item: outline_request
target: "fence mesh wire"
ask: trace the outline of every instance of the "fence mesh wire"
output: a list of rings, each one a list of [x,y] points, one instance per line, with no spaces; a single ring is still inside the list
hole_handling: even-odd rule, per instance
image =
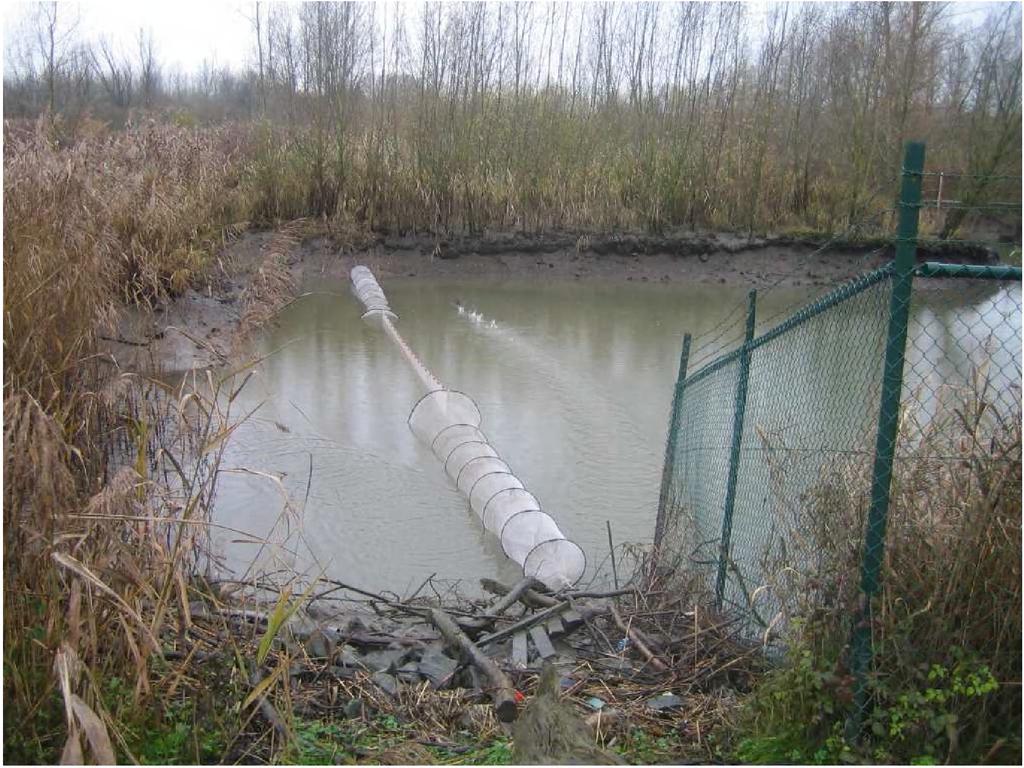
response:
[[[1020,657],[1007,648],[1019,641],[1022,326],[1021,298],[1021,177],[990,177],[924,170],[924,144],[908,143],[904,160],[893,261],[836,289],[785,318],[754,319],[755,301],[748,307],[745,339],[738,348],[709,361],[718,339],[685,342],[671,415],[656,539],[660,564],[690,572],[722,611],[732,614],[741,632],[775,656],[815,618],[826,617],[843,649],[832,663],[850,670],[852,686],[844,733],[849,742],[860,741],[866,731],[886,733],[885,708],[872,706],[889,695],[876,677],[913,675],[897,668],[902,654],[875,656],[898,612],[913,660],[945,663],[940,637],[955,625],[961,648],[984,654],[1003,680],[1020,680]],[[1019,692],[999,705],[1019,711]]]
[[[783,636],[792,619],[835,604],[851,605],[857,589],[871,489],[894,270],[892,264],[850,281],[747,343],[748,365],[741,348],[693,371],[677,387],[678,405],[670,428],[661,562],[695,571],[723,609],[741,615],[746,635],[761,641]],[[943,265],[934,276],[919,267],[911,295],[893,483],[934,483],[957,469],[976,446],[964,444],[965,434],[990,443],[992,452],[1006,449],[998,441],[1021,412],[1021,292],[1019,274],[995,266],[989,270]],[[730,462],[735,461],[735,504],[727,521]],[[737,423],[738,392],[746,375],[743,423]],[[938,512],[946,501],[936,498],[928,503]],[[740,434],[738,453],[733,450],[735,430]]]
[[[749,358],[742,425],[736,423],[737,390],[743,373],[742,349],[691,373],[682,384],[676,422],[671,425],[663,557],[672,565],[694,569],[713,593],[724,570],[719,599],[723,608],[741,613],[748,636],[766,640],[782,634],[788,621],[810,609],[826,607],[857,588],[878,423],[893,271],[885,266],[831,292],[748,344]],[[948,267],[941,278],[915,278],[909,314],[895,478],[952,473],[974,446],[964,444],[964,419],[977,419],[976,439],[999,440],[1000,429],[1021,416],[1021,292],[1019,279],[993,280]],[[731,526],[725,522],[733,434],[740,430]],[[729,542],[723,553],[723,529],[729,527]]]

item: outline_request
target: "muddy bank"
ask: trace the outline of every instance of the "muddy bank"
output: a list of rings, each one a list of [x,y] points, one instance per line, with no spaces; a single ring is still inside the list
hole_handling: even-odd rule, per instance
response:
[[[750,237],[721,233],[678,232],[670,235],[553,233],[543,234],[504,233],[446,239],[420,235],[377,235],[354,247],[341,245],[332,237],[309,238],[302,246],[303,272],[308,276],[346,277],[350,268],[357,263],[365,263],[381,277],[505,278],[524,279],[593,279],[650,282],[686,281],[701,283],[743,284],[753,287],[784,286],[829,286],[886,263],[894,256],[892,244],[882,241],[848,241],[786,237]],[[994,263],[997,257],[990,251],[975,247],[953,249],[922,247],[918,253],[918,261],[939,260],[973,264]]]
[[[231,243],[216,257],[214,266],[201,284],[188,288],[182,293],[157,302],[150,308],[132,309],[126,312],[114,332],[100,335],[101,346],[119,370],[145,370],[173,380],[186,371],[227,364],[233,359],[246,334],[253,331],[290,297],[303,274],[298,237],[286,235],[290,242],[283,242],[280,232],[248,232]]]
[[[772,287],[831,286],[888,262],[894,254],[892,245],[883,241],[847,241],[789,237],[750,237],[725,233],[676,232],[663,235],[563,233],[497,233],[444,239],[433,236],[383,233],[333,233],[311,222],[299,222],[277,232],[257,231],[243,234],[225,247],[204,283],[154,307],[152,312],[130,311],[115,331],[102,337],[105,348],[120,369],[177,372],[229,362],[239,342],[239,330],[252,331],[253,317],[262,320],[281,302],[281,296],[266,297],[262,289],[270,272],[276,282],[300,289],[307,283],[325,277],[346,280],[353,265],[366,264],[382,279],[394,278],[587,280],[734,284],[762,289]],[[920,247],[918,261],[938,260],[972,264],[996,263],[998,257],[986,248],[962,247],[954,248]],[[286,248],[280,245],[282,234],[289,239]]]
[[[648,256],[661,254],[678,257],[696,256],[700,257],[723,256],[774,249],[785,249],[797,252],[821,250],[837,253],[863,253],[883,249],[883,258],[892,258],[894,246],[885,239],[855,239],[818,236],[801,237],[784,235],[753,236],[724,232],[705,232],[677,229],[665,234],[568,232],[538,233],[510,232],[441,238],[431,235],[395,235],[384,233],[375,235],[376,245],[388,251],[411,251],[430,252],[442,259],[455,259],[471,255],[492,256],[513,252],[527,254],[546,254],[572,252],[597,256]],[[932,245],[919,246],[920,261],[933,260],[945,256],[966,263],[987,263],[993,256],[982,247],[961,244],[950,248]]]

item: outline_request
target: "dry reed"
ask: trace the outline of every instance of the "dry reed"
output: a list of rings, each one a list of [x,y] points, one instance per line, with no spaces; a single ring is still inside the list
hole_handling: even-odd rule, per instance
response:
[[[197,133],[149,123],[114,135],[87,127],[72,145],[59,147],[45,122],[30,131],[8,131],[4,149],[4,647],[5,755],[18,760],[109,759],[103,731],[128,755],[118,724],[104,707],[103,686],[112,678],[131,680],[136,704],[155,701],[151,677],[165,631],[180,631],[188,622],[187,604],[213,491],[220,448],[214,438],[226,429],[227,412],[218,390],[228,384],[211,380],[175,391],[138,377],[119,375],[109,359],[97,353],[96,335],[114,325],[126,304],[155,304],[203,278],[210,253],[221,239],[220,228],[234,220],[232,139],[223,132]]]

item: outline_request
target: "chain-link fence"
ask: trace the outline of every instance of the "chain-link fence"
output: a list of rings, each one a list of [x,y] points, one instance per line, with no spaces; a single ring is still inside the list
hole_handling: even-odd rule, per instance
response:
[[[690,339],[685,340],[670,424],[656,537],[659,564],[695,572],[720,609],[739,615],[745,635],[779,649],[795,620],[840,607],[850,613],[851,661],[859,704],[863,704],[865,675],[871,660],[871,607],[881,579],[889,514],[928,516],[936,526],[949,519],[945,507],[957,504],[954,478],[979,457],[978,445],[997,462],[1020,462],[1021,376],[1021,269],[998,261],[992,243],[944,241],[941,248],[966,248],[971,265],[919,261],[936,247],[918,250],[918,221],[929,199],[922,203],[923,145],[910,145],[904,166],[895,261],[840,286],[756,337],[756,295],[748,300],[746,338],[740,347],[694,370],[686,370]],[[1000,243],[1000,256],[1013,258],[1012,244]],[[1019,260],[1020,201],[1015,208]],[[1003,216],[1013,208],[999,203]]]

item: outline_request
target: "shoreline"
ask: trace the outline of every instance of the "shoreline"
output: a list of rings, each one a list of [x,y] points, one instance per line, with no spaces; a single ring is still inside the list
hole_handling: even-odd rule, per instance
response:
[[[591,281],[671,284],[683,281],[704,285],[745,286],[754,289],[831,287],[884,264],[892,258],[892,245],[881,240],[857,242],[793,237],[750,237],[725,233],[680,232],[664,235],[558,233],[544,234],[503,233],[445,239],[427,235],[362,234],[354,236],[326,231],[315,222],[300,221],[291,226],[305,229],[283,256],[281,264],[299,294],[316,279],[346,280],[353,265],[365,264],[382,280],[394,279]],[[205,285],[190,287],[178,296],[149,310],[130,309],[113,333],[101,337],[101,346],[121,370],[163,370],[174,372],[223,364],[233,359],[246,309],[245,293],[255,277],[265,270],[264,258],[279,229],[248,231],[232,241],[214,258],[219,272],[209,275]],[[917,260],[947,260],[970,264],[991,263],[996,255],[981,248],[940,249],[920,247]]]

